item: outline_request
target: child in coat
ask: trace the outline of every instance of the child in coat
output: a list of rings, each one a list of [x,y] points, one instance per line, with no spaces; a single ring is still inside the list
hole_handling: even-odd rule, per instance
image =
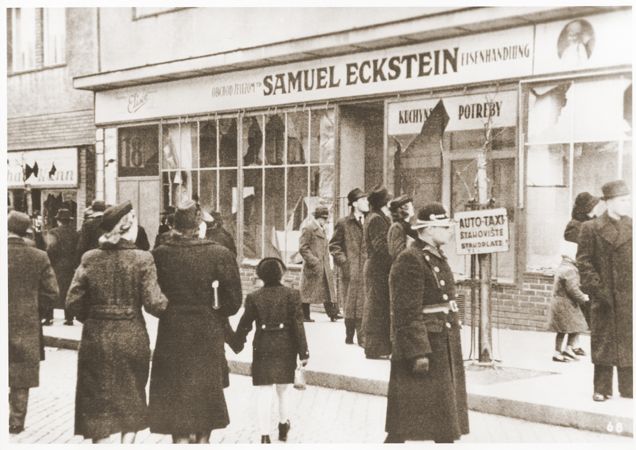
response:
[[[253,384],[258,390],[258,413],[261,443],[271,443],[269,433],[274,387],[277,395],[279,412],[278,439],[286,442],[288,432],[291,426],[288,415],[287,399],[290,386],[293,382],[298,357],[304,367],[309,357],[303,321],[303,315],[299,291],[281,285],[282,276],[286,268],[283,262],[277,258],[264,258],[258,265],[256,271],[259,278],[264,281],[264,286],[246,297],[244,313],[240,320],[233,340],[235,350],[240,351],[244,346],[247,334],[251,331],[253,322],[257,325],[253,341],[252,377]]]

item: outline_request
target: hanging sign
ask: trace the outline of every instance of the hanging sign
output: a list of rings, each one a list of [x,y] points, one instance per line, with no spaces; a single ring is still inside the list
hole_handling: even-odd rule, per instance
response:
[[[498,208],[494,209],[458,212],[454,216],[456,227],[456,243],[457,253],[461,255],[480,254],[500,252],[505,252],[509,251],[509,233],[507,213],[506,208]]]
[[[8,172],[7,182],[9,188],[23,188],[27,187],[42,188],[59,188],[78,187],[78,148],[58,148],[60,149],[39,150],[12,152],[7,152]]]

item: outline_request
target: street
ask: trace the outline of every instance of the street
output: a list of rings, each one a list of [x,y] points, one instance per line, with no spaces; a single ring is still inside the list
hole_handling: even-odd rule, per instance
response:
[[[304,391],[292,390],[290,443],[381,443],[385,436],[384,425],[386,397],[308,386]],[[84,442],[81,436],[73,436],[73,421],[75,380],[77,357],[76,351],[47,348],[45,361],[41,364],[40,387],[31,390],[25,431],[19,435],[11,436],[10,443],[57,444]],[[500,416],[484,414],[470,411],[471,434],[462,438],[460,442],[473,443],[567,443],[582,442],[631,443],[631,438],[588,432],[569,428],[532,423]],[[211,437],[211,443],[257,443],[261,439],[256,426],[256,395],[248,376],[230,375],[230,386],[225,391],[231,423],[226,429],[214,431]],[[155,435],[145,430],[138,435],[138,443],[171,443],[171,436]],[[274,444],[277,434],[274,413],[271,434]]]

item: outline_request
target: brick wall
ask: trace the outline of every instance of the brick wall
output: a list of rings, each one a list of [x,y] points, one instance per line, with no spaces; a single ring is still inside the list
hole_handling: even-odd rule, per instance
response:
[[[553,276],[535,274],[524,274],[521,290],[515,285],[494,285],[492,291],[492,321],[493,327],[508,329],[543,331],[547,330],[548,310],[551,297]],[[466,326],[471,324],[471,317],[470,286],[469,282],[459,282],[457,288],[457,293],[464,300],[460,302],[460,313]],[[244,296],[261,286],[260,280],[256,277],[254,265],[242,265],[240,271]],[[300,267],[290,267],[284,277],[283,284],[295,288],[299,288],[300,282]],[[322,309],[322,305],[318,309]]]

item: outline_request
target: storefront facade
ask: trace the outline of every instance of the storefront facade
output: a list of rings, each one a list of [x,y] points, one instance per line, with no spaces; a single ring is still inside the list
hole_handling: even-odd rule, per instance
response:
[[[87,79],[76,80],[76,87],[96,90],[96,192],[109,203],[131,198],[151,239],[158,228],[160,211],[187,198],[197,198],[203,209],[219,211],[237,242],[247,292],[254,285],[253,264],[264,256],[280,256],[290,265],[289,280],[296,285],[299,273],[298,240],[302,223],[318,204],[330,206],[335,219],[346,214],[346,193],[356,186],[368,190],[381,182],[396,194],[411,194],[417,206],[440,200],[452,214],[464,210],[475,193],[476,157],[487,144],[489,193],[497,207],[507,208],[511,250],[493,257],[495,326],[544,329],[551,290],[551,270],[558,261],[559,243],[576,194],[585,190],[598,194],[603,183],[620,177],[631,183],[631,83],[630,10],[619,10],[436,40],[369,51],[178,80],[106,89]],[[469,274],[468,258],[457,255],[451,243],[447,253],[460,281]],[[444,126],[433,127],[433,111],[441,100]],[[468,287],[459,281],[466,301]],[[485,129],[491,138],[486,144]]]

